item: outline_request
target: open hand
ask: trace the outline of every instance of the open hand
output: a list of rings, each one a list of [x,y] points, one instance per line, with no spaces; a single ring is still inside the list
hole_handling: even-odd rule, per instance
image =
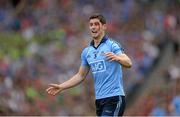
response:
[[[60,85],[56,84],[49,84],[50,87],[46,89],[46,92],[49,94],[54,96],[63,90],[62,86],[61,88]]]

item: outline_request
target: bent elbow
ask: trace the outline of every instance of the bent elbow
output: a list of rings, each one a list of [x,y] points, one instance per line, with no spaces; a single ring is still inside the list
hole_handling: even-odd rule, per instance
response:
[[[133,61],[129,60],[127,65],[126,68],[131,68],[132,66],[132,62]]]
[[[131,68],[132,66],[132,62],[130,62],[128,68]]]

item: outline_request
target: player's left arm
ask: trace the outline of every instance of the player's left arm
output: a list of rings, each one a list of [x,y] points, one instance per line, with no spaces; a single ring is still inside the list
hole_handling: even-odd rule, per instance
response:
[[[132,66],[132,62],[130,58],[124,53],[118,54],[116,54],[112,52],[109,52],[105,53],[105,55],[108,59],[110,61],[116,61],[120,63],[123,67],[130,68]]]

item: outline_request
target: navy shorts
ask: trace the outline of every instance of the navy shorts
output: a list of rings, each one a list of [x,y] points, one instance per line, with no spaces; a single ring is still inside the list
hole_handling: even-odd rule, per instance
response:
[[[96,106],[96,112],[97,116],[122,116],[124,112],[126,103],[125,102],[125,96],[114,96],[112,97],[105,98],[101,99],[97,99],[95,102]]]

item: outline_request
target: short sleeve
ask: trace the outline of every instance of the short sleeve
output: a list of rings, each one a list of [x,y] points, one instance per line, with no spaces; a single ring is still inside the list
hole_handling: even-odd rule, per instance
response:
[[[120,54],[124,53],[124,49],[119,43],[115,42],[112,44],[112,52],[116,54]]]
[[[84,49],[81,54],[81,66],[89,66],[89,63],[88,65],[86,54],[87,56],[87,49]]]

